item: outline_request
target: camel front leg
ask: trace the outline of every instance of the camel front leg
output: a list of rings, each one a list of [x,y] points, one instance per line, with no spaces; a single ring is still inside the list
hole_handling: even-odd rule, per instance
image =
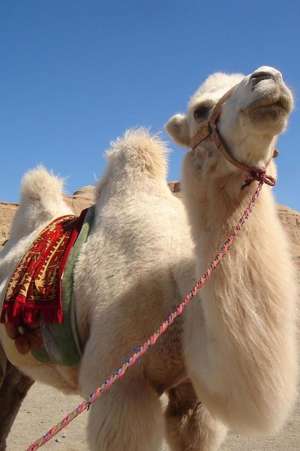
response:
[[[221,445],[226,436],[226,430],[225,426],[213,417],[211,415],[206,408],[198,399],[190,382],[188,382],[182,384],[175,388],[169,391],[169,402],[165,414],[167,441],[172,451],[217,451]]]
[[[0,451],[6,451],[6,440],[17,414],[20,408],[21,404],[33,382],[30,378],[24,375],[16,368],[8,362],[0,345],[0,357],[2,374],[2,378],[0,378],[0,407],[1,405],[0,414]]]
[[[91,407],[89,415],[88,434],[88,440],[91,451],[157,451],[161,449],[163,437],[163,420],[160,401],[156,393],[143,380],[131,381],[127,381],[123,379]]]

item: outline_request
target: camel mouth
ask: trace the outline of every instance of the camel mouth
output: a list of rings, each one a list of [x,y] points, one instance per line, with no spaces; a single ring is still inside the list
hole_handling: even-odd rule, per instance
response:
[[[255,108],[251,110],[250,115],[253,116],[258,116],[262,119],[268,119],[276,121],[277,120],[284,117],[288,116],[289,112],[290,112],[285,105],[278,101],[279,102],[274,102],[273,104],[263,105],[258,106]]]
[[[265,112],[266,113],[275,114],[279,115],[284,114],[286,115],[290,113],[292,109],[292,102],[289,96],[283,94],[278,97],[274,98],[274,96],[268,96],[264,98],[258,99],[249,105],[246,111],[251,114],[258,112],[261,114]]]

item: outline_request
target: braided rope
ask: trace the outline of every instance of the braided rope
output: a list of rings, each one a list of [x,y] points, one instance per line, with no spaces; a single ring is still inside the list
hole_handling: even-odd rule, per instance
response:
[[[182,315],[186,307],[210,278],[213,272],[217,267],[230,249],[238,234],[249,217],[258,198],[265,180],[261,179],[258,184],[257,189],[251,197],[246,208],[238,222],[235,226],[231,234],[225,241],[206,271],[196,283],[189,293],[185,296],[183,300],[152,335],[126,359],[119,369],[112,373],[110,377],[90,395],[88,400],[81,403],[71,412],[67,415],[58,423],[50,429],[45,434],[30,445],[26,451],[35,451],[49,441],[79,415],[88,409],[103,393],[108,391],[116,381],[122,378],[130,367],[136,364],[139,359],[146,353],[149,348],[154,346],[158,339],[165,333],[178,317]]]

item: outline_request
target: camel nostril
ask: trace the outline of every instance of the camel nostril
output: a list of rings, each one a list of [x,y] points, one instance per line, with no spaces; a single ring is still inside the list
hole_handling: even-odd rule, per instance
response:
[[[263,71],[253,73],[250,77],[250,81],[251,80],[253,86],[254,86],[263,80],[271,79],[275,81],[275,77],[272,73]]]

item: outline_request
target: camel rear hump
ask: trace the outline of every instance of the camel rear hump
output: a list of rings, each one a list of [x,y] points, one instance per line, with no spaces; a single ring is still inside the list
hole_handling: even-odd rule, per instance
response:
[[[63,192],[63,180],[48,171],[43,166],[40,166],[28,171],[23,177],[21,184],[21,199],[19,207],[13,221],[11,230],[10,237],[19,238],[32,232],[43,223],[51,220],[56,217],[66,214],[72,214],[71,210],[64,201]]]
[[[37,167],[28,171],[23,177],[21,184],[21,203],[34,203],[38,202],[46,206],[48,202],[52,202],[55,200],[60,200],[62,196],[63,184],[63,180],[52,174],[48,170],[42,166]]]

